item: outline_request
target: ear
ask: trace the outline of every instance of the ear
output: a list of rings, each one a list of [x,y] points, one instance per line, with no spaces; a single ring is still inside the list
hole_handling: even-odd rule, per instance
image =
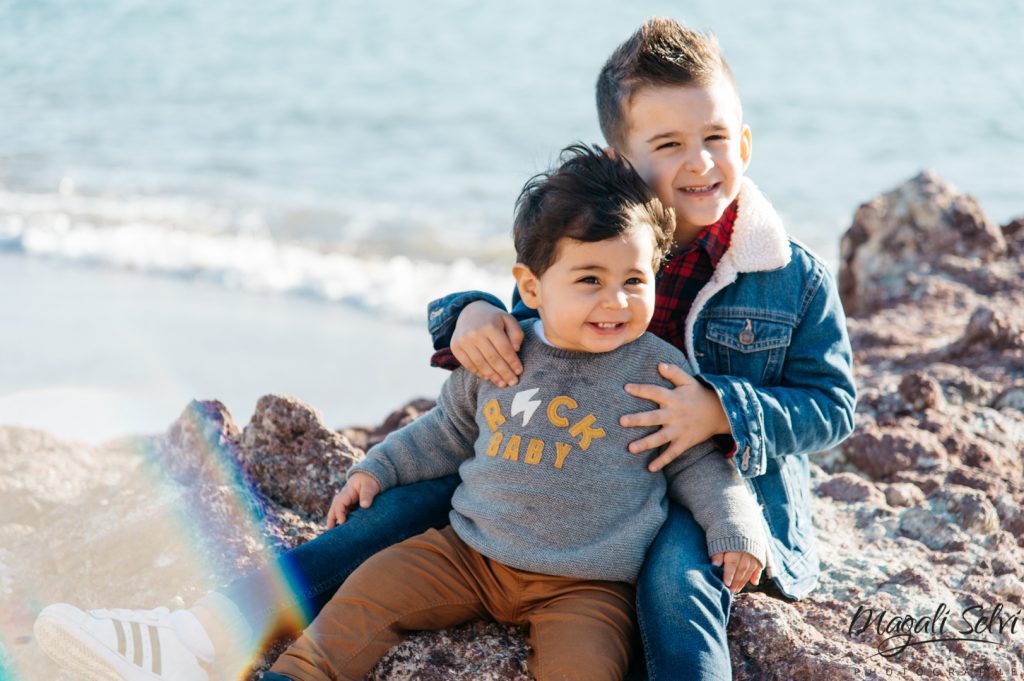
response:
[[[534,309],[539,309],[541,301],[539,279],[530,269],[529,267],[522,263],[516,263],[512,269],[512,273],[516,281],[520,296],[525,304]]]
[[[749,125],[744,124],[741,129],[740,144],[740,155],[743,162],[744,171],[748,168],[750,163],[752,150],[752,134]]]

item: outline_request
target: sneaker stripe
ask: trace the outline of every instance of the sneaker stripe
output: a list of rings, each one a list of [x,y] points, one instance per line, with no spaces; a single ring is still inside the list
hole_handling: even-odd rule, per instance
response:
[[[125,633],[122,622],[114,618],[112,621],[115,628],[117,639],[117,645],[118,653],[126,657],[126,640]]]
[[[150,624],[148,628],[150,639],[150,646],[153,657],[152,668],[153,673],[158,676],[161,675],[161,654],[159,638],[157,629]]]
[[[140,624],[137,622],[132,622],[131,625],[132,629],[133,647],[134,654],[133,661],[136,666],[142,667],[143,663],[143,643]]]

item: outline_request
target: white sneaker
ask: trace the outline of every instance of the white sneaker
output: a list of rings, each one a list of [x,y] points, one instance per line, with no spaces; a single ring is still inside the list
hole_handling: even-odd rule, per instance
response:
[[[42,649],[60,665],[103,681],[210,681],[207,672],[201,667],[200,662],[183,644],[168,620],[169,611],[165,608],[150,610],[94,610],[86,612],[67,604],[60,603],[46,606],[34,623],[35,637]]]

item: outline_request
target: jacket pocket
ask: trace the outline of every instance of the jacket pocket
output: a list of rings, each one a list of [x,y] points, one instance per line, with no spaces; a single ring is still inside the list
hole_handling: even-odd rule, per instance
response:
[[[707,320],[705,336],[714,364],[714,372],[748,379],[756,385],[770,384],[778,380],[787,348],[791,341],[793,325],[778,321],[762,319],[752,315]]]

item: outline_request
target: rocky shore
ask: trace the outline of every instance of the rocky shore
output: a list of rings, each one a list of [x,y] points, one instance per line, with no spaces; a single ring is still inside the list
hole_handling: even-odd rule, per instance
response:
[[[856,433],[840,447],[812,457],[812,501],[822,563],[822,580],[811,596],[795,604],[756,590],[737,597],[728,632],[736,679],[1024,679],[1024,479],[1024,218],[999,227],[990,221],[975,201],[927,172],[860,206],[842,242],[839,282],[854,347],[859,396]],[[261,564],[270,551],[293,547],[320,533],[324,512],[350,464],[387,433],[430,409],[430,401],[417,401],[392,414],[380,427],[334,429],[323,422],[316,410],[291,397],[266,396],[243,429],[218,402],[193,402],[165,434],[87,449],[34,431],[0,428],[0,633],[0,661],[26,679],[72,679],[53,669],[31,641],[31,620],[42,605],[59,599],[92,606],[180,607],[208,590]],[[478,621],[449,631],[417,635],[383,659],[370,678],[379,681],[447,679],[527,680],[522,632]],[[278,645],[253,667],[253,680],[279,651]]]

